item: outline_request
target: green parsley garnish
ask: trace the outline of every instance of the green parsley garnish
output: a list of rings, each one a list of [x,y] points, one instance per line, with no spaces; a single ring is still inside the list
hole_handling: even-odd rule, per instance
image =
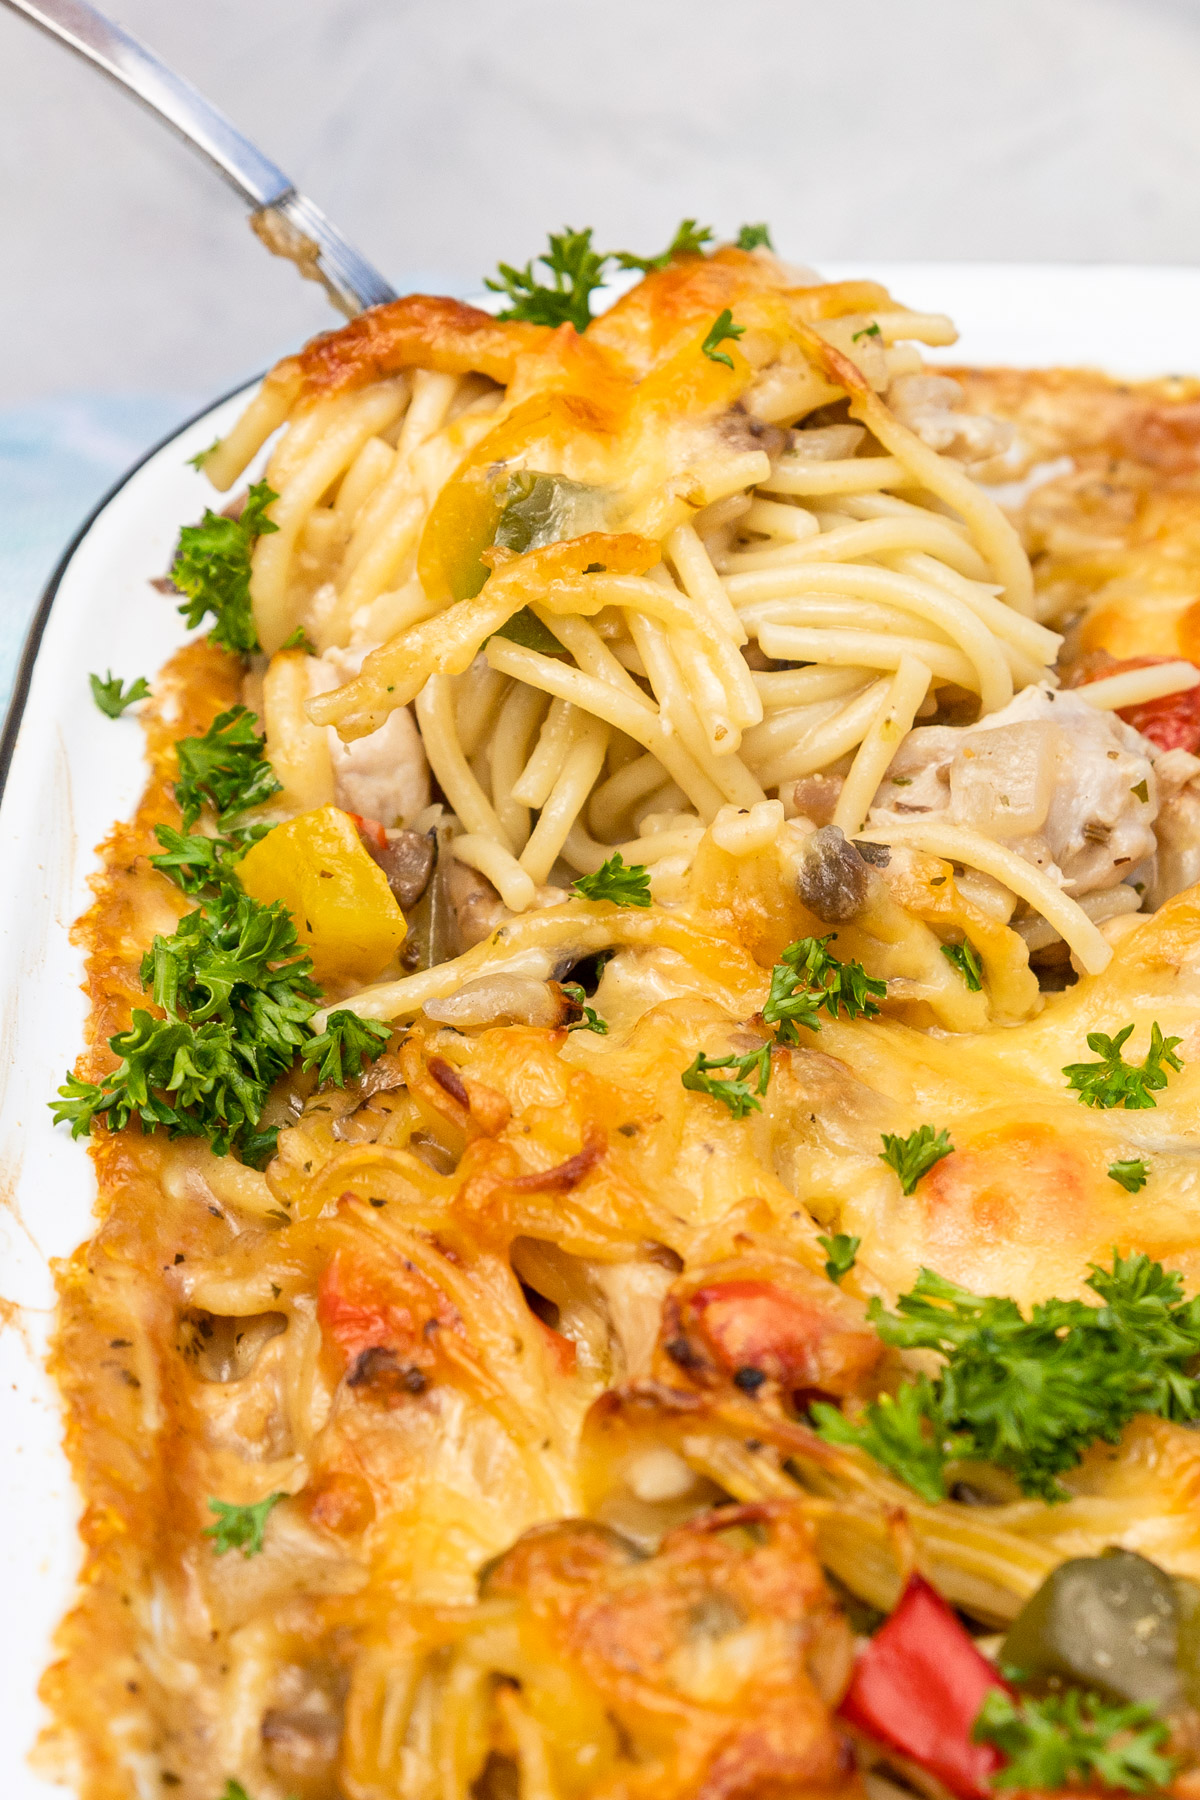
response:
[[[275,1492],[256,1505],[239,1506],[209,1498],[208,1509],[218,1516],[216,1522],[202,1533],[212,1538],[214,1553],[220,1556],[233,1549],[241,1549],[246,1559],[263,1551],[268,1516],[276,1505],[287,1496],[282,1492]]]
[[[133,1008],[130,1028],[108,1040],[119,1065],[95,1084],[70,1076],[51,1105],[57,1122],[70,1122],[73,1136],[88,1135],[97,1115],[115,1132],[136,1119],[144,1131],[206,1138],[218,1156],[237,1149],[244,1161],[263,1159],[274,1150],[275,1134],[255,1132],[272,1084],[291,1067],[300,1048],[312,1036],[309,1024],[321,991],[310,978],[311,960],[300,952],[292,919],[280,903],[265,907],[230,884],[180,919],[173,937],[156,936],[141,965],[142,980],[165,1017]]]
[[[1108,1177],[1132,1195],[1138,1192],[1147,1184],[1149,1172],[1147,1164],[1138,1158],[1114,1162],[1107,1170]]]
[[[1157,1107],[1152,1093],[1167,1087],[1168,1070],[1178,1071],[1184,1066],[1174,1049],[1182,1040],[1177,1036],[1164,1038],[1158,1023],[1151,1025],[1151,1043],[1144,1064],[1128,1065],[1121,1057],[1122,1047],[1134,1031],[1132,1023],[1112,1037],[1100,1032],[1088,1033],[1086,1044],[1104,1060],[1098,1063],[1080,1063],[1064,1066],[1063,1071],[1069,1088],[1077,1090],[1082,1103],[1102,1109],[1121,1107],[1131,1110]]]
[[[271,828],[265,824],[235,829],[223,836],[212,838],[199,834],[187,835],[169,826],[159,825],[154,829],[164,853],[150,857],[151,865],[167,876],[186,894],[191,896],[236,881],[231,870],[252,845],[266,835]]]
[[[730,355],[717,347],[726,340],[737,340],[744,334],[746,327],[733,325],[731,309],[725,307],[714,322],[701,346],[702,353],[712,361],[724,364],[732,371],[735,365]]]
[[[496,315],[504,320],[520,320],[555,328],[569,322],[581,334],[591,321],[590,295],[603,284],[609,255],[596,252],[592,247],[592,228],[580,231],[564,226],[562,233],[549,235],[549,251],[535,259],[551,273],[549,286],[535,271],[532,259],[522,270],[501,262],[498,266],[499,279],[486,278],[485,285],[492,291],[507,295],[510,304]]]
[[[772,970],[769,996],[760,1016],[765,1024],[776,1026],[775,1043],[787,1046],[798,1044],[800,1025],[815,1032],[821,1028],[818,1014],[822,1008],[831,1018],[873,1016],[880,1011],[875,999],[886,996],[886,982],[870,978],[858,962],[843,963],[825,949],[835,933],[820,939],[806,938],[787,946]],[[769,1044],[745,1057],[712,1061],[700,1055],[682,1077],[684,1086],[712,1094],[726,1103],[738,1119],[760,1106],[745,1080],[710,1079],[706,1071],[736,1066],[741,1075],[753,1065],[759,1069],[758,1095],[766,1093],[770,1071]]]
[[[520,269],[502,262],[498,266],[499,279],[485,278],[486,288],[506,296],[510,304],[496,315],[502,319],[521,320],[554,328],[568,322],[581,334],[592,321],[590,295],[604,284],[609,264],[646,273],[667,267],[675,257],[702,255],[713,234],[710,228],[698,226],[695,219],[684,219],[667,249],[655,256],[643,258],[628,252],[599,252],[592,247],[592,228],[580,231],[564,226],[562,233],[549,235],[549,250]],[[535,271],[534,260],[549,272],[549,282]]]
[[[993,1787],[1056,1792],[1070,1785],[1089,1786],[1096,1784],[1130,1794],[1165,1789],[1176,1771],[1178,1762],[1163,1753],[1170,1729],[1151,1707],[1140,1703],[1110,1703],[1097,1694],[1072,1689],[1039,1697],[1021,1696],[1015,1699],[999,1687],[988,1692],[973,1728],[973,1740],[995,1744],[1008,1760],[992,1778]]]
[[[225,1791],[220,1800],[251,1800],[251,1797],[241,1783],[233,1778],[228,1778]]]
[[[1115,1442],[1138,1413],[1185,1421],[1200,1417],[1200,1382],[1189,1372],[1200,1350],[1200,1296],[1184,1299],[1181,1276],[1139,1252],[1124,1259],[1115,1251],[1111,1272],[1093,1264],[1087,1282],[1102,1304],[1053,1298],[1034,1306],[1028,1320],[1008,1297],[979,1297],[926,1268],[892,1315],[873,1299],[869,1315],[887,1344],[900,1348],[938,1351],[946,1361],[935,1380],[908,1384],[889,1405],[876,1401],[853,1420],[827,1407],[813,1408],[821,1436],[866,1450],[930,1501],[944,1498],[944,1462],[954,1456],[984,1461],[1010,1470],[1025,1494],[1053,1503],[1068,1497],[1056,1477],[1076,1466],[1093,1441]]]
[[[320,1079],[340,1086],[383,1051],[390,1030],[343,1010],[332,1015],[319,1037],[310,1024],[320,998],[308,955],[301,954],[292,919],[280,902],[265,906],[243,893],[229,864],[244,846],[227,855],[222,840],[199,840],[159,827],[166,854],[152,860],[186,891],[203,894],[199,908],[181,917],[173,937],[156,936],[141,966],[141,977],[164,1018],[135,1007],[129,1029],[108,1039],[119,1065],[95,1084],[69,1074],[51,1107],[57,1123],[70,1123],[73,1137],[90,1134],[97,1116],[114,1132],[137,1120],[142,1131],[205,1138],[218,1156],[235,1150],[243,1162],[260,1167],[275,1151],[278,1128],[256,1129],[272,1087],[301,1054],[305,1066],[320,1062]],[[198,842],[214,845],[210,863],[196,849]]]
[[[821,1235],[817,1240],[827,1252],[825,1271],[829,1279],[836,1284],[854,1267],[861,1241],[860,1237],[839,1233],[831,1236]]]
[[[881,1134],[884,1148],[879,1157],[899,1176],[904,1195],[911,1195],[919,1181],[936,1163],[952,1153],[954,1148],[945,1129],[936,1133],[931,1125],[926,1124],[919,1127],[906,1138],[888,1134]]]
[[[365,1062],[375,1060],[386,1046],[391,1034],[391,1025],[360,1016],[348,1009],[339,1009],[328,1014],[325,1030],[305,1043],[301,1051],[302,1066],[306,1070],[319,1063],[319,1080],[341,1087],[361,1074]]]
[[[1130,788],[1130,792],[1144,804],[1148,804],[1148,784],[1145,778]]]
[[[768,226],[764,223],[745,224],[740,227],[735,242],[737,249],[748,252],[760,247],[773,251],[774,247]]]
[[[279,496],[263,481],[250,487],[240,518],[235,520],[206,510],[200,525],[182,528],[171,572],[172,581],[186,599],[178,608],[189,627],[195,628],[210,612],[216,621],[208,634],[210,642],[237,654],[259,649],[250,600],[251,552],[259,537],[279,529],[266,515],[266,508]]]
[[[93,673],[88,678],[94,702],[100,711],[112,719],[119,718],[129,706],[149,697],[151,690],[145,677],[134,678],[126,689],[119,678],[114,678],[110,669],[104,679]]]
[[[255,731],[256,715],[240,704],[218,715],[202,737],[184,737],[176,745],[180,777],[173,791],[183,815],[184,831],[190,831],[206,805],[211,806],[219,825],[224,826],[241,813],[270,799],[281,787],[263,753],[266,738]]]
[[[949,943],[941,945],[941,952],[958,971],[969,991],[978,992],[982,989],[982,968],[978,955],[969,941],[965,940],[960,944]]]
[[[666,268],[678,256],[704,256],[706,245],[713,241],[714,233],[710,227],[700,227],[695,219],[689,218],[681,221],[671,242],[664,251],[655,256],[643,258],[628,252],[615,253],[616,264],[622,269],[635,269],[645,273]]]
[[[860,1419],[852,1420],[828,1402],[813,1402],[809,1411],[819,1435],[827,1442],[861,1449],[932,1504],[946,1498],[944,1479],[945,1446],[935,1435],[931,1424],[937,1413],[935,1389],[924,1374],[914,1381],[902,1385],[895,1397],[885,1394],[865,1409]]]
[[[185,460],[187,465],[200,472],[207,461],[220,446],[222,440],[218,437],[205,449]]]
[[[585,991],[582,986],[576,983],[562,983],[562,992],[576,1005],[582,1008],[583,1017],[569,1026],[568,1031],[584,1030],[606,1036],[609,1028],[607,1022],[587,1003]]]
[[[852,334],[852,342],[856,342],[860,339],[865,337],[870,338],[882,336],[879,325],[875,321],[868,326]]]
[[[387,1043],[391,1029],[345,1010],[333,1013],[319,1036],[311,1023],[322,995],[283,903],[264,905],[244,893],[236,875],[236,862],[272,828],[265,824],[232,828],[217,838],[189,831],[206,802],[222,822],[279,790],[251,714],[239,706],[217,717],[204,737],[178,741],[181,778],[174,791],[184,814],[184,831],[160,824],[155,833],[162,850],[150,863],[200,904],[181,917],[172,936],[157,935],[141,964],[141,980],[163,1017],[134,1007],[129,1028],[108,1039],[119,1065],[96,1083],[69,1074],[51,1106],[56,1123],[70,1123],[73,1138],[90,1134],[97,1116],[114,1132],[137,1120],[142,1131],[205,1138],[218,1156],[235,1151],[243,1162],[259,1167],[276,1152],[277,1127],[257,1129],[272,1086],[301,1057],[306,1068],[319,1063],[320,1080],[343,1086]]]
[[[280,646],[280,650],[303,649],[307,654],[315,656],[317,652],[317,647],[302,626],[298,626]]]
[[[751,1112],[761,1110],[761,1096],[767,1092],[770,1075],[770,1056],[771,1046],[768,1042],[758,1049],[741,1056],[731,1054],[723,1058],[710,1058],[700,1052],[681,1076],[683,1086],[690,1090],[705,1093],[725,1104],[735,1119],[741,1119]],[[735,1070],[737,1075],[733,1079],[714,1076],[710,1071]]]
[[[887,982],[868,976],[860,963],[853,961],[844,963],[824,948],[837,935],[833,933],[821,938],[805,938],[788,945],[772,970],[770,993],[761,1013],[765,1023],[777,1025],[777,1042],[793,1045],[799,1042],[798,1025],[815,1032],[820,1029],[818,1014],[822,1007],[833,1020],[842,1015],[849,1019],[876,1016],[880,1011],[877,1001],[886,997]]]
[[[644,865],[626,865],[619,850],[593,874],[580,877],[573,884],[575,891],[589,901],[609,901],[619,906],[649,907],[652,903],[649,872]]]

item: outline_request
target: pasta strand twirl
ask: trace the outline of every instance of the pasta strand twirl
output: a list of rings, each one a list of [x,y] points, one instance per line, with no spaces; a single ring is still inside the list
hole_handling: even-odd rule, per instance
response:
[[[917,712],[928,690],[931,678],[930,668],[915,657],[906,654],[902,657],[888,692],[860,745],[835,807],[832,822],[850,837],[856,836],[865,820],[873,798],[896,751],[912,726]]]
[[[513,846],[493,806],[470,767],[457,736],[449,676],[439,674],[431,676],[417,698],[416,713],[430,765],[451,805],[469,833],[492,840],[511,853]]]

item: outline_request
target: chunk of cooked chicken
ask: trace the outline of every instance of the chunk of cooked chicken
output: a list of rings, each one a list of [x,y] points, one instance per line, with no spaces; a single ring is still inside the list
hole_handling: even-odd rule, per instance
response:
[[[1116,886],[1155,854],[1158,795],[1151,745],[1123,721],[1088,704],[1076,694],[1031,685],[1004,708],[968,728],[918,727],[902,743],[876,796],[869,823],[883,827],[919,816],[940,816],[1001,841],[1031,863],[1062,881],[1064,890],[1076,897]]]
[[[965,411],[966,397],[958,381],[943,374],[925,371],[898,376],[891,384],[887,396],[888,405],[899,420],[932,449],[969,464],[983,464],[1004,457],[1014,445],[1017,430],[1011,422],[982,414]]]
[[[1200,882],[1200,758],[1182,749],[1171,749],[1160,755],[1155,765],[1160,805],[1159,815],[1155,826],[1158,848],[1154,877],[1149,888],[1149,904],[1155,909],[1174,895]]]
[[[333,727],[326,728],[335,783],[335,798],[337,806],[392,827],[413,818],[430,803],[429,771],[419,733],[409,709],[402,707],[393,710],[379,729],[349,743],[343,742]],[[319,658],[310,658],[310,692],[317,694],[339,686],[356,675],[365,651],[333,648]]]

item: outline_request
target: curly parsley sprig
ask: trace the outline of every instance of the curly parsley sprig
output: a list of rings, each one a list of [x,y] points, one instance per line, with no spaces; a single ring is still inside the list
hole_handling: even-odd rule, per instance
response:
[[[831,1019],[877,1016],[880,1010],[878,1002],[887,995],[887,982],[869,976],[858,961],[842,962],[825,948],[838,934],[832,933],[820,938],[804,938],[787,946],[771,972],[770,994],[761,1014],[765,1022],[777,1026],[777,1042],[790,1045],[800,1042],[797,1027],[820,1031],[819,1012],[823,1010]]]
[[[1098,1032],[1088,1033],[1087,1044],[1102,1060],[1096,1063],[1077,1063],[1062,1067],[1068,1087],[1077,1091],[1082,1103],[1100,1109],[1123,1107],[1129,1111],[1157,1107],[1153,1094],[1167,1087],[1169,1071],[1179,1072],[1184,1065],[1175,1048],[1183,1040],[1177,1036],[1165,1037],[1155,1021],[1151,1027],[1150,1047],[1142,1065],[1128,1064],[1122,1057],[1122,1048],[1134,1031],[1132,1022],[1113,1036]]]
[[[265,1546],[265,1534],[268,1517],[276,1505],[287,1496],[282,1492],[274,1492],[258,1504],[241,1506],[209,1498],[208,1509],[217,1515],[216,1522],[205,1529],[203,1535],[213,1538],[213,1554],[222,1555],[233,1549],[241,1549],[244,1557],[249,1558],[262,1552]]]
[[[618,906],[647,908],[652,904],[649,870],[643,865],[626,865],[619,850],[593,874],[580,877],[573,884],[576,893],[589,901],[608,901]]]
[[[279,529],[267,515],[267,508],[279,497],[264,480],[251,486],[238,519],[206,510],[200,525],[182,527],[171,571],[171,580],[185,598],[178,609],[191,629],[197,627],[210,612],[215,621],[208,635],[211,642],[231,652],[243,654],[259,649],[250,596],[251,554],[258,539]]]
[[[832,1018],[874,1017],[879,1012],[878,1000],[886,996],[887,983],[868,976],[859,962],[842,962],[825,949],[836,933],[819,939],[805,938],[787,946],[772,969],[769,995],[760,1015],[764,1025],[775,1027],[774,1044],[791,1047],[799,1043],[799,1027],[820,1031],[820,1010]],[[699,1055],[681,1077],[684,1086],[722,1100],[738,1119],[761,1107],[759,1097],[766,1093],[770,1078],[770,1042],[746,1056],[718,1060]],[[737,1068],[737,1077],[720,1079],[708,1072],[722,1068]],[[743,1078],[752,1065],[758,1075],[756,1089]]]
[[[861,1241],[861,1237],[840,1233],[832,1235],[820,1235],[817,1240],[826,1251],[825,1271],[829,1280],[839,1285],[843,1277],[854,1268]]]
[[[1138,1413],[1187,1422],[1200,1417],[1200,1381],[1190,1372],[1200,1351],[1200,1296],[1184,1299],[1181,1277],[1140,1252],[1124,1259],[1115,1251],[1111,1270],[1093,1264],[1087,1282],[1101,1304],[1053,1298],[1034,1306],[1027,1319],[1008,1297],[979,1297],[926,1268],[892,1315],[873,1300],[869,1315],[886,1343],[902,1349],[936,1351],[945,1361],[935,1380],[920,1379],[850,1418],[823,1404],[812,1410],[818,1431],[830,1441],[861,1447],[928,1499],[945,1498],[944,1466],[951,1457],[966,1457],[1009,1469],[1025,1494],[1053,1503],[1068,1497],[1057,1477],[1076,1466],[1094,1441],[1114,1443]]]
[[[852,1420],[828,1402],[814,1402],[809,1411],[819,1435],[828,1442],[861,1449],[899,1478],[932,1505],[946,1498],[944,1475],[947,1448],[945,1438],[936,1432],[937,1396],[927,1376],[921,1375],[915,1381],[902,1385],[895,1396],[885,1394],[865,1410],[860,1419]]]
[[[163,853],[149,857],[151,865],[169,878],[187,895],[194,896],[209,889],[215,889],[235,881],[234,868],[252,845],[268,833],[271,828],[266,824],[235,828],[222,836],[210,837],[200,834],[188,834],[166,825],[155,826],[155,834]]]
[[[923,1124],[906,1138],[890,1134],[881,1134],[884,1147],[879,1158],[898,1175],[904,1195],[912,1195],[918,1183],[939,1161],[953,1153],[954,1147],[946,1130],[935,1132],[932,1125]]]
[[[271,799],[282,787],[264,754],[265,737],[256,732],[257,716],[241,704],[217,715],[203,735],[182,738],[175,744],[180,775],[173,792],[183,816],[184,831],[189,833],[207,805],[211,807],[219,826],[224,827],[242,813]]]
[[[626,270],[638,270],[644,273],[664,269],[677,257],[706,255],[706,246],[713,241],[715,235],[711,227],[701,227],[693,217],[682,220],[667,248],[655,256],[643,257],[624,251],[615,253],[615,260],[619,268]]]
[[[1117,1160],[1107,1168],[1107,1176],[1131,1195],[1139,1192],[1146,1184],[1149,1178],[1149,1167],[1143,1160],[1137,1159]]]
[[[242,893],[232,878],[183,916],[171,937],[157,935],[141,966],[142,981],[163,1017],[135,1007],[129,1028],[108,1040],[118,1066],[94,1084],[70,1074],[51,1106],[57,1123],[69,1123],[74,1137],[89,1135],[97,1117],[115,1132],[136,1121],[142,1131],[205,1138],[218,1156],[236,1152],[243,1161],[258,1167],[275,1152],[277,1128],[258,1129],[272,1087],[301,1057],[306,1067],[320,1062],[320,1079],[342,1086],[383,1050],[389,1030],[345,1012],[332,1015],[324,1033],[316,1036],[311,1023],[322,993],[311,977],[311,959],[300,951],[293,920],[279,901],[267,906]]]
[[[1053,1793],[1075,1783],[1083,1787],[1095,1784],[1126,1793],[1142,1793],[1164,1789],[1177,1771],[1177,1761],[1163,1753],[1170,1735],[1168,1726],[1151,1707],[1138,1703],[1111,1703],[1097,1694],[1071,1689],[1038,1697],[1012,1696],[999,1687],[989,1691],[972,1730],[974,1741],[994,1744],[1006,1757],[1005,1765],[991,1778],[993,1787]]]
[[[704,1093],[726,1105],[734,1119],[741,1119],[753,1111],[761,1111],[761,1097],[768,1091],[771,1044],[767,1043],[741,1056],[732,1053],[724,1058],[710,1058],[700,1051],[681,1077],[682,1085],[689,1090]],[[736,1072],[733,1076],[721,1076],[713,1072],[730,1069]]]
[[[114,1132],[136,1120],[143,1131],[206,1138],[218,1156],[236,1150],[244,1161],[260,1162],[275,1149],[275,1133],[256,1131],[272,1085],[288,1071],[311,1034],[309,1023],[320,999],[308,956],[300,953],[294,923],[280,902],[265,907],[231,884],[206,897],[198,908],[182,917],[170,938],[157,934],[141,965],[142,980],[163,1017],[135,1007],[129,1028],[108,1040],[119,1065],[95,1084],[70,1076],[52,1106],[57,1122],[70,1122],[73,1137],[89,1134],[97,1116]]]
[[[121,717],[128,707],[150,696],[151,691],[148,681],[143,677],[134,678],[126,687],[119,677],[113,677],[111,668],[103,679],[93,672],[88,678],[93,699],[98,709],[108,717],[114,719]]]
[[[348,1009],[338,1009],[328,1014],[324,1031],[310,1039],[301,1050],[302,1065],[306,1070],[317,1064],[319,1081],[342,1087],[349,1080],[359,1077],[366,1063],[378,1058],[391,1036],[391,1026],[385,1023],[362,1017]]]
[[[259,1128],[272,1086],[301,1059],[305,1068],[318,1064],[319,1080],[343,1086],[382,1052],[390,1028],[343,1010],[331,1014],[319,1036],[311,1024],[322,996],[290,915],[280,901],[267,906],[244,893],[236,876],[236,861],[270,828],[259,824],[213,839],[162,825],[155,830],[163,851],[150,862],[199,904],[180,918],[173,934],[157,934],[141,965],[142,982],[159,1015],[143,1007],[133,1008],[129,1028],[108,1039],[118,1065],[96,1083],[69,1074],[51,1106],[56,1122],[69,1124],[74,1137],[89,1135],[97,1118],[115,1132],[136,1121],[142,1131],[204,1138],[218,1156],[232,1153],[258,1167],[276,1151],[277,1127]],[[205,737],[182,740],[180,759],[194,785],[184,813],[189,825],[207,797],[224,817],[239,810],[247,792],[262,794],[278,786],[244,708],[220,716]]]
[[[503,320],[520,320],[556,328],[567,322],[582,334],[591,321],[590,295],[603,284],[610,255],[596,252],[592,247],[592,228],[579,231],[565,225],[561,233],[549,235],[549,251],[528,262],[523,269],[501,262],[498,266],[499,279],[484,278],[487,289],[507,296],[509,304],[496,315]],[[534,260],[549,272],[550,282],[535,272]]]
[[[521,268],[501,262],[496,277],[485,277],[486,288],[505,297],[508,303],[497,315],[500,319],[524,321],[555,328],[567,323],[582,334],[592,322],[591,295],[603,286],[610,266],[646,274],[665,269],[676,259],[705,256],[714,239],[713,229],[690,218],[682,220],[666,250],[649,257],[626,251],[600,252],[593,247],[593,228],[578,230],[565,225],[559,234],[549,233],[548,250]],[[742,225],[736,241],[739,249],[772,248],[766,225]],[[732,364],[727,355],[719,354],[715,359]]]
[[[725,307],[717,317],[701,345],[702,353],[711,361],[722,364],[733,370],[735,366],[731,356],[717,347],[725,341],[735,341],[745,334],[746,327],[733,324],[731,309]]]

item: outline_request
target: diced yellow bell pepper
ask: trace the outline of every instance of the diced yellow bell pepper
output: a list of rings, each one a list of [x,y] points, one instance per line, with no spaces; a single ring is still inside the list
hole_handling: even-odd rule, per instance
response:
[[[391,892],[384,874],[363,846],[351,816],[335,807],[325,806],[280,825],[252,847],[237,868],[244,890],[259,902],[282,901],[294,919],[299,942],[312,957],[315,977],[321,983],[340,978],[370,981],[388,965],[406,935],[406,920]]]

